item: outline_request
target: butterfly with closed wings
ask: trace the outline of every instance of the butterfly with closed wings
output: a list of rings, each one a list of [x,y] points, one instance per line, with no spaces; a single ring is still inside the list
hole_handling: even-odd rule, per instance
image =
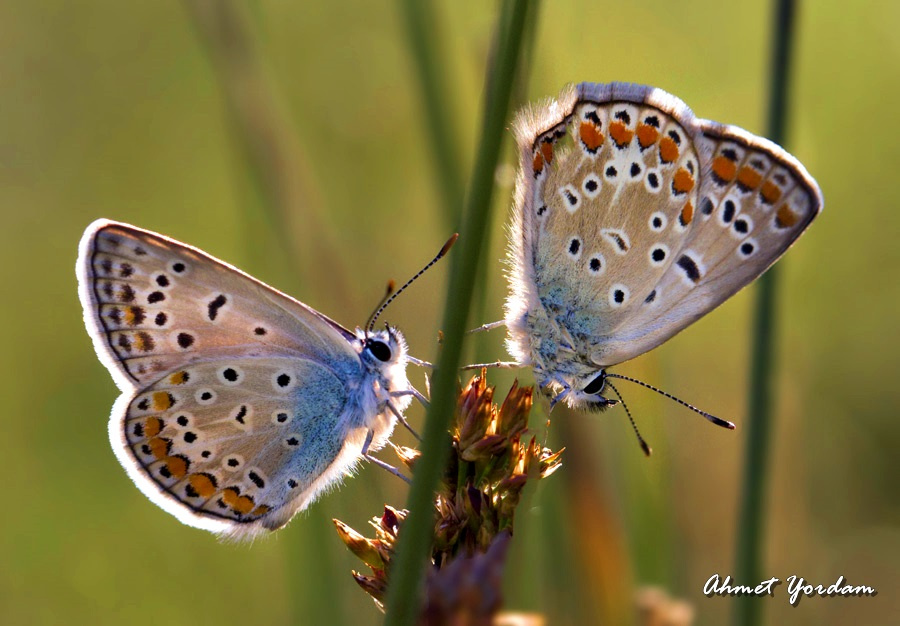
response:
[[[616,403],[602,395],[610,375],[606,369],[653,349],[701,317],[760,275],[789,248],[822,209],[821,191],[803,166],[777,145],[738,128],[696,118],[681,100],[657,88],[623,83],[599,84],[584,83],[564,89],[559,98],[522,111],[515,122],[520,161],[508,256],[510,287],[503,322],[483,327],[507,326],[507,347],[519,365],[532,365],[539,385],[572,408],[599,410]],[[731,423],[697,410],[716,424],[733,427]]]

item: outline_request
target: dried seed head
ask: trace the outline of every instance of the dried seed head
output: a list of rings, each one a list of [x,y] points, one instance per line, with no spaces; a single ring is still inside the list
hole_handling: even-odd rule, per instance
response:
[[[394,445],[393,447],[395,452],[402,462],[410,471],[414,471],[416,463],[421,456],[421,452],[416,449],[403,446],[398,446]]]
[[[500,603],[499,576],[508,542],[513,530],[514,515],[527,482],[547,476],[560,467],[561,451],[555,452],[540,446],[534,437],[526,438],[533,389],[514,383],[500,407],[494,404],[494,388],[487,385],[486,373],[483,369],[459,393],[455,420],[452,426],[453,449],[435,500],[435,518],[432,559],[434,566],[426,584],[427,601],[424,616],[442,616],[443,620],[426,623],[448,623],[462,614],[453,611],[468,610],[477,605],[488,616],[495,615]],[[376,538],[366,539],[342,523],[335,521],[341,540],[373,570],[370,576],[353,572],[354,580],[380,604],[384,595],[396,539],[407,513],[385,505],[384,513],[371,521]],[[416,450],[395,446],[395,451],[406,466],[414,471],[421,454]],[[492,623],[478,620],[465,623]]]
[[[350,550],[355,555],[372,568],[380,569],[384,569],[385,565],[385,550],[378,539],[372,540],[366,538],[339,520],[333,519],[336,528],[340,538]]]

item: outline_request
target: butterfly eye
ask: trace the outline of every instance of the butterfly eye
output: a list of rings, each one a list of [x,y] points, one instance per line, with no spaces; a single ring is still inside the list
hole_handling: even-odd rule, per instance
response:
[[[583,393],[588,394],[597,394],[603,391],[605,385],[606,377],[605,372],[601,372],[598,376],[591,381],[583,390]]]
[[[392,356],[390,348],[386,343],[379,341],[369,341],[367,347],[370,353],[377,359],[383,362],[387,362]]]

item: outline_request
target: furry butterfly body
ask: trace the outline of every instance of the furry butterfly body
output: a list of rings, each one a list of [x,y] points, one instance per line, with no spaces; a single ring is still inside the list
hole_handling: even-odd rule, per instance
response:
[[[353,468],[364,453],[383,447],[410,400],[411,389],[406,377],[407,353],[403,336],[394,328],[375,332],[351,331],[316,311],[199,250],[158,234],[102,219],[90,225],[82,238],[76,270],[85,323],[98,355],[122,391],[109,419],[109,437],[117,458],[144,495],[186,524],[241,539],[280,527]]]
[[[796,159],[773,143],[735,127],[696,118],[682,101],[656,88],[622,83],[602,84],[583,83],[564,90],[558,99],[520,112],[516,125],[520,164],[509,250],[510,290],[506,305],[507,347],[520,364],[533,365],[538,383],[575,408],[602,408],[611,403],[602,396],[606,369],[654,348],[702,316],[760,275],[792,245],[823,207],[818,186]]]

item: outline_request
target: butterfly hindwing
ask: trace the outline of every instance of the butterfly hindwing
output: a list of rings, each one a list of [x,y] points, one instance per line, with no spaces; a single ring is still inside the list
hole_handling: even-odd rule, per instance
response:
[[[700,135],[696,140],[711,157],[703,164],[693,218],[697,225],[683,239],[674,264],[655,286],[656,300],[654,305],[637,311],[622,327],[622,336],[634,338],[628,344],[610,345],[606,353],[609,364],[624,361],[658,345],[723,302],[759,276],[787,250],[821,210],[822,200],[817,186],[800,163],[773,143],[736,128],[699,120]]]
[[[338,425],[348,396],[343,384],[325,367],[307,359],[236,357],[215,362],[199,363],[174,371],[138,394],[128,403],[121,429],[116,428],[128,460],[140,469],[132,475],[147,494],[178,502],[180,511],[186,510],[218,527],[217,520],[247,523],[259,520],[267,529],[280,527],[333,477],[327,472],[341,454],[350,454],[349,462],[339,464],[343,472],[359,454],[366,429],[358,429],[348,437]]]

